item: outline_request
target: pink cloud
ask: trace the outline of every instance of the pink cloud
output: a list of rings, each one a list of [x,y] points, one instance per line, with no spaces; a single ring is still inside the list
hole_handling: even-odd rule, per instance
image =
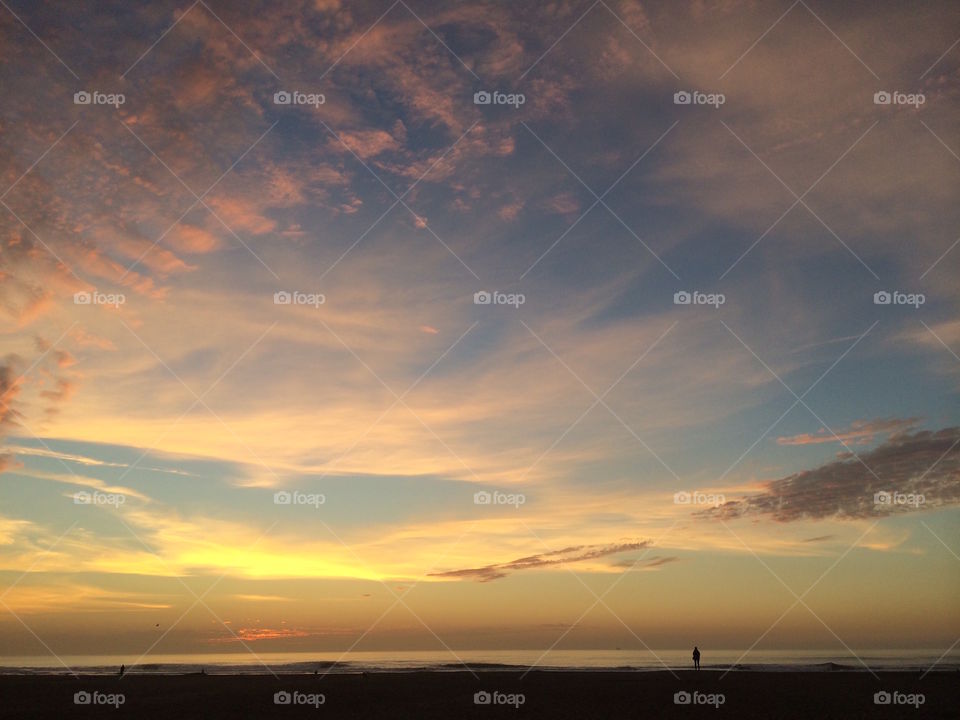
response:
[[[518,216],[525,204],[524,201],[520,200],[506,205],[500,208],[497,215],[502,219],[512,221]]]
[[[79,326],[71,330],[70,337],[81,347],[95,347],[104,350],[114,351],[117,348],[111,340],[96,335]]]
[[[196,268],[189,265],[171,251],[145,238],[134,236],[119,230],[111,228],[96,231],[98,240],[115,253],[122,255],[132,261],[139,260],[140,265],[162,275],[192,270]]]
[[[261,209],[258,204],[237,196],[230,197],[218,196],[207,201],[227,225],[235,231],[242,230],[257,235],[269,233],[275,229],[276,225],[275,221],[261,214]]]
[[[181,252],[193,254],[205,254],[220,249],[222,244],[219,238],[203,229],[192,225],[180,224],[165,237],[163,242]]]
[[[566,215],[571,215],[577,213],[580,209],[580,201],[571,193],[562,193],[547,200],[546,207],[556,213]]]
[[[382,130],[358,130],[339,133],[341,139],[356,155],[365,160],[380,154],[388,150],[396,150],[398,146],[397,140],[390,134]],[[338,141],[332,139],[338,146],[342,147]]]

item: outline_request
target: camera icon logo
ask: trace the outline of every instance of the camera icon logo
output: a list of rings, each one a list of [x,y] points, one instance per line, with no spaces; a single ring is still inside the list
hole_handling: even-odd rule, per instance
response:
[[[492,101],[492,97],[490,92],[481,90],[474,93],[473,100],[474,98],[474,104],[479,105],[489,105]]]
[[[674,299],[673,297],[674,304],[679,305],[689,305],[692,301],[692,297],[690,293],[686,291],[681,291],[674,293]]]
[[[481,505],[488,505],[492,503],[492,494],[487,491],[480,491],[474,494],[474,504]]]
[[[873,695],[874,704],[879,705],[888,705],[892,703],[892,695],[887,691],[879,691]]]
[[[474,294],[474,304],[479,305],[486,305],[491,304],[492,300],[492,294],[486,291],[480,291],[475,293]]]
[[[281,105],[287,105],[291,104],[292,100],[292,94],[286,91],[279,91],[274,94],[273,98],[274,104]]]
[[[81,504],[88,505],[92,503],[92,497],[90,493],[86,491],[78,491],[73,496],[74,500],[74,504]]]
[[[890,93],[886,91],[879,91],[874,93],[874,99],[873,97],[874,104],[879,105],[890,105],[892,101],[892,97]]]
[[[81,291],[74,294],[74,303],[80,305],[86,305],[91,303],[92,297],[91,292]]]
[[[874,304],[879,305],[887,305],[891,304],[892,298],[890,293],[886,291],[879,291],[874,293],[873,300]]]
[[[692,96],[690,92],[686,91],[679,91],[674,94],[674,104],[679,105],[687,105],[691,104],[692,100]]]
[[[275,705],[288,705],[292,703],[292,695],[287,691],[279,691],[274,694],[273,699]]]
[[[74,94],[74,104],[81,105],[87,105],[91,104],[92,100],[92,96],[89,92],[85,91],[79,91]]]
[[[674,704],[681,705],[687,705],[692,703],[692,697],[690,693],[686,691],[679,691],[673,695]]]
[[[486,691],[479,691],[473,695],[474,704],[479,705],[489,705],[492,701],[492,697],[490,693]]]
[[[87,691],[79,691],[74,694],[73,698],[74,704],[81,705],[87,705],[91,704],[92,700],[92,695]]]
[[[290,505],[292,502],[292,494],[287,491],[279,491],[274,494],[274,504],[281,505]]]
[[[286,291],[279,291],[274,293],[274,304],[281,305],[287,305],[291,304],[292,300],[292,294]]]
[[[881,491],[874,494],[874,503],[877,505],[888,505],[892,504],[892,496],[890,492],[886,491]]]
[[[679,491],[674,494],[674,504],[691,504],[691,494],[686,491]]]

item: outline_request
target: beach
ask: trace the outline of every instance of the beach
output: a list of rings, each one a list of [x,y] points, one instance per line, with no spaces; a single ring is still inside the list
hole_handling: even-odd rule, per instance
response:
[[[866,671],[735,671],[724,675],[718,670],[639,671],[532,671],[523,678],[521,672],[483,671],[475,676],[465,671],[435,672],[422,671],[316,675],[173,675],[83,676],[57,675],[0,677],[4,718],[121,717],[152,718],[279,718],[290,717],[383,718],[388,717],[441,718],[535,717],[540,718],[674,718],[693,717],[782,718],[842,718],[895,717],[956,718],[960,693],[956,671],[932,672],[921,679],[919,672],[881,671],[876,678]],[[875,693],[888,693],[890,704],[875,704]]]

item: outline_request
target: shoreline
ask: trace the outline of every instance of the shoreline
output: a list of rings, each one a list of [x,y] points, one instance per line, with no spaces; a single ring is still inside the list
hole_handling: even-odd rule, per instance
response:
[[[960,667],[947,665],[931,669],[924,666],[897,667],[827,666],[717,666],[703,667],[698,671],[691,668],[678,666],[653,668],[624,666],[606,667],[561,667],[483,666],[470,664],[447,667],[381,668],[377,667],[318,667],[315,673],[321,676],[432,674],[440,675],[473,672],[479,674],[497,673],[520,674],[537,672],[561,674],[602,674],[617,673],[643,675],[647,674],[696,673],[742,674],[746,673],[765,674],[878,674],[944,674],[960,672]],[[127,668],[123,677],[313,677],[314,670],[237,666],[241,669],[225,667],[186,671],[175,670]],[[117,668],[104,669],[79,668],[75,670],[28,667],[7,669],[0,667],[0,677],[75,677],[120,678]]]
[[[419,671],[342,674],[238,675],[198,675],[131,674],[124,677],[95,675],[0,675],[4,718],[61,718],[65,715],[152,718],[290,717],[290,713],[322,713],[324,717],[362,718],[403,717],[431,718],[490,717],[492,713],[519,717],[588,718],[686,717],[707,712],[712,717],[764,718],[955,717],[960,694],[957,671],[921,673],[891,670],[873,676],[868,672],[772,672],[707,670],[651,671],[555,671],[536,669],[525,674],[500,670],[431,672]]]

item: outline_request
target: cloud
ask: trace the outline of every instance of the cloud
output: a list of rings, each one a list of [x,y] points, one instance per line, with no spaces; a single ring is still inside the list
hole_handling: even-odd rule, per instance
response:
[[[641,562],[627,558],[616,563],[616,567],[626,568],[628,570],[645,571],[650,570],[654,570],[663,566],[681,560],[676,556],[655,556]]]
[[[12,425],[17,425],[17,419],[20,414],[14,407],[14,403],[20,391],[22,378],[18,376],[15,368],[18,358],[14,356],[7,356],[0,368],[0,429]]]
[[[290,602],[294,600],[294,598],[278,595],[248,594],[237,594],[233,596],[240,600],[251,602]]]
[[[56,296],[71,293],[80,288],[81,284],[78,278],[71,273],[67,266],[55,259],[51,253],[34,240],[30,234],[13,231],[0,239],[0,310],[19,327],[28,325],[47,313],[53,307]]]
[[[398,146],[397,140],[387,132],[380,130],[359,130],[339,133],[339,138],[351,151],[364,160],[371,158],[389,150],[396,150]],[[335,139],[331,139],[332,147],[336,151],[340,143]]]
[[[28,615],[63,612],[69,612],[73,617],[77,613],[106,613],[114,617],[117,612],[130,612],[168,610],[174,606],[169,603],[161,601],[151,602],[149,597],[141,592],[109,589],[95,584],[81,583],[58,578],[46,586],[29,586],[24,582],[17,586],[5,600],[10,610],[20,615]]]
[[[0,439],[13,427],[18,426],[21,413],[15,407],[15,402],[21,390],[22,378],[18,376],[16,368],[18,357],[10,355],[0,365]],[[6,453],[0,453],[0,473],[10,466],[11,456]]]
[[[576,196],[571,193],[562,193],[548,200],[545,206],[553,212],[564,215],[573,215],[580,211],[580,203]]]
[[[892,418],[867,421],[863,420],[854,421],[849,428],[838,431],[834,434],[821,427],[815,434],[804,433],[793,436],[777,437],[777,443],[781,445],[806,445],[839,442],[850,444],[863,445],[871,444],[875,439],[877,435],[895,433],[910,429],[919,422],[919,418],[914,417],[904,419]]]
[[[50,406],[46,410],[46,414],[51,415],[56,414],[59,410],[59,406],[68,401],[73,395],[77,387],[76,383],[66,378],[54,378],[54,388],[43,390],[39,392],[40,397],[50,402]]]
[[[33,525],[30,521],[19,519],[12,519],[0,516],[0,546],[13,544],[22,531],[29,528]]]
[[[265,234],[275,230],[276,222],[262,214],[261,203],[253,199],[246,199],[238,196],[230,197],[218,195],[219,196],[209,198],[208,202],[227,225],[236,231],[245,231],[257,235]]]
[[[311,635],[309,632],[290,628],[241,628],[236,631],[236,636],[225,637],[216,640],[220,642],[240,642],[238,641],[250,642],[264,640],[307,637]]]
[[[219,238],[203,229],[198,227],[181,223],[164,238],[164,242],[181,252],[193,254],[204,254],[212,252],[220,248],[222,244]]]
[[[20,445],[12,447],[16,454],[20,456],[32,456],[37,457],[52,458],[71,462],[86,466],[121,467],[128,467],[128,464],[107,461],[100,459],[74,453],[64,452],[59,452],[46,447],[29,447]]]
[[[718,507],[695,513],[699,517],[723,520],[747,516],[766,515],[780,522],[788,522],[807,518],[816,520],[828,518],[853,519],[885,516],[897,512],[960,504],[960,426],[936,430],[894,435],[873,450],[856,457],[851,453],[842,453],[838,460],[767,483],[763,492],[728,502]],[[923,495],[925,501],[920,506],[875,503],[875,494],[880,492]]]
[[[521,200],[516,200],[518,201],[511,202],[503,206],[499,209],[497,214],[501,219],[509,221],[515,220],[525,205],[525,201]]]
[[[70,337],[79,346],[85,348],[92,347],[107,351],[116,351],[116,346],[112,341],[106,338],[98,336],[90,332],[83,327],[77,326],[70,333]]]
[[[488,582],[502,578],[515,571],[563,565],[595,559],[620,553],[643,549],[650,545],[649,541],[606,545],[580,545],[525,557],[499,564],[493,564],[475,568],[460,569],[428,574],[435,577],[475,579],[480,582]]]

